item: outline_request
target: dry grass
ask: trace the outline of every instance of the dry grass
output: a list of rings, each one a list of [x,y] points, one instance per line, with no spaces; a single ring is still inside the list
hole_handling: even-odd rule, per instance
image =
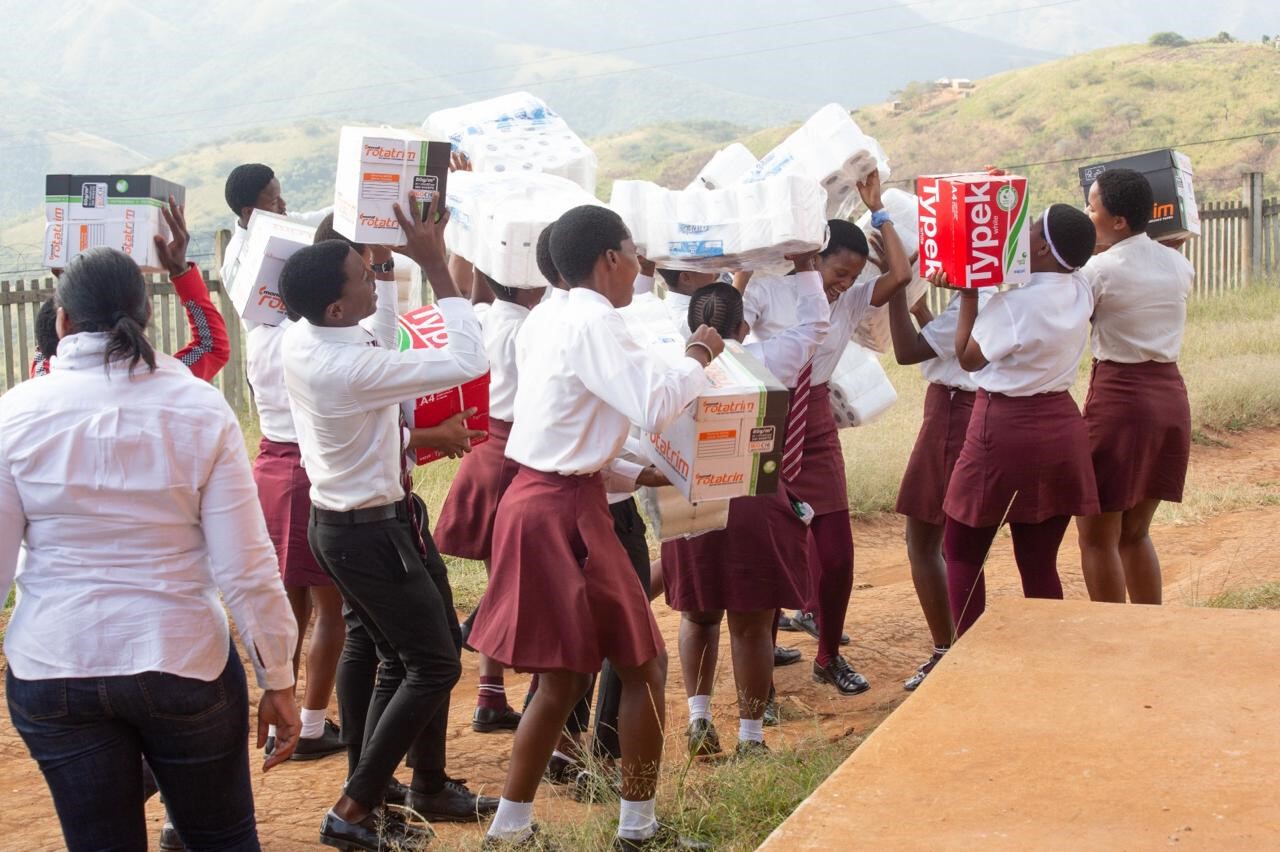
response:
[[[1206,602],[1204,606],[1219,608],[1254,610],[1258,609],[1273,610],[1280,610],[1280,582],[1271,582],[1257,587],[1227,590],[1215,595]]]

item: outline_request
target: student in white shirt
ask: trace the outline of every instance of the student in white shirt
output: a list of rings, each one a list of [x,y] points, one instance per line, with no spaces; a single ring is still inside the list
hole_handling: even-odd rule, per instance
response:
[[[19,385],[0,398],[0,591],[8,592],[20,544],[27,548],[17,603],[5,637],[10,715],[49,784],[69,849],[147,848],[141,758],[152,767],[177,830],[191,847],[257,849],[247,751],[248,692],[239,654],[231,643],[223,603],[231,611],[264,693],[258,711],[258,744],[265,742],[268,722],[279,726],[276,752],[263,764],[269,768],[290,756],[299,728],[290,662],[296,635],[256,497],[239,423],[217,390],[168,355],[156,353],[144,335],[151,313],[142,274],[128,255],[98,247],[72,260],[57,287],[58,366],[47,377]]]
[[[384,657],[398,658],[406,673],[392,694],[376,690],[361,754],[340,798],[322,822],[321,837],[329,844],[378,849],[379,809],[395,768],[413,745],[417,758],[406,804],[428,819],[460,819],[487,811],[497,803],[476,797],[444,774],[445,726],[438,723],[447,709],[450,690],[460,674],[458,629],[443,561],[420,538],[405,477],[400,401],[435,390],[444,390],[481,375],[489,367],[471,305],[460,297],[446,267],[443,235],[448,213],[435,222],[439,199],[433,201],[425,221],[412,221],[395,208],[406,237],[406,254],[418,261],[437,294],[450,342],[444,350],[390,348],[396,328],[374,334],[359,324],[378,310],[373,271],[347,243],[333,240],[301,249],[288,260],[280,276],[281,293],[290,310],[303,317],[284,333],[282,359],[303,461],[311,481],[310,546]],[[416,743],[425,730],[431,732],[432,743]]]
[[[1091,257],[1096,237],[1087,215],[1067,204],[1054,204],[1031,224],[1031,281],[993,296],[979,315],[977,290],[962,290],[955,342],[958,364],[970,372],[979,389],[965,441],[946,491],[944,544],[951,609],[957,636],[962,636],[985,609],[983,565],[997,530],[1007,520],[1011,527],[1014,552],[1026,597],[1062,599],[1062,589],[1056,566],[1057,552],[1071,516],[1095,514],[1098,504],[1086,426],[1069,391],[1083,353],[1093,301],[1087,282],[1079,270]],[[940,272],[934,283],[947,283]]]
[[[229,288],[239,264],[240,255],[248,235],[248,224],[253,211],[257,209],[298,220],[308,225],[318,225],[323,218],[332,212],[332,206],[319,210],[300,213],[288,213],[279,181],[271,167],[258,163],[237,165],[229,174],[224,186],[224,199],[236,218],[231,238],[225,250],[223,264],[220,270],[221,280]]]
[[[717,280],[718,274],[710,272],[697,272],[685,270],[657,269],[658,274],[662,277],[666,287],[666,294],[662,302],[673,324],[680,333],[687,339],[692,331],[688,325],[688,309],[692,295],[701,288]]]
[[[1100,251],[1083,269],[1094,294],[1092,337],[1093,369],[1083,413],[1089,429],[1101,513],[1077,521],[1084,573],[1092,600],[1124,603],[1127,596],[1133,603],[1158,604],[1163,600],[1159,559],[1150,537],[1150,523],[1161,501],[1181,502],[1190,453],[1191,423],[1187,391],[1177,366],[1185,326],[1187,301],[1194,277],[1194,267],[1180,252],[1152,240],[1145,232],[1153,204],[1151,187],[1141,172],[1121,169],[1104,171],[1089,190],[1088,211],[1096,229]]]
[[[550,246],[557,271],[572,288],[550,315],[545,304],[533,312],[516,339],[520,376],[507,455],[522,466],[499,504],[493,539],[492,574],[469,640],[477,650],[519,670],[540,671],[539,691],[520,721],[501,803],[488,834],[496,842],[524,842],[532,832],[532,800],[568,715],[607,656],[622,680],[622,804],[616,848],[637,848],[658,842],[653,798],[662,749],[664,649],[648,600],[615,533],[607,507],[604,469],[624,444],[631,422],[651,432],[663,429],[708,385],[703,369],[721,350],[720,336],[708,328],[695,331],[680,365],[669,367],[644,351],[630,336],[616,308],[629,304],[638,267],[634,244],[622,220],[608,208],[588,204],[566,212],[555,224]]]
[[[764,751],[763,717],[770,695],[774,663],[773,625],[778,608],[803,606],[808,599],[807,531],[782,482],[776,493],[732,499],[726,528],[689,539],[677,539],[661,544],[667,603],[681,613],[680,656],[690,715],[687,737],[690,754],[711,755],[721,750],[710,712],[710,701],[717,663],[719,627],[727,615],[739,709],[738,754]],[[829,310],[814,252],[795,259],[797,273],[786,280],[797,289],[797,324],[782,335],[745,346],[784,385],[793,386],[827,334]],[[748,332],[739,291],[727,283],[714,283],[697,291],[690,302],[689,325],[710,325],[727,338],[743,340]]]
[[[889,304],[890,331],[895,358],[900,365],[919,364],[923,378],[929,383],[925,398],[922,424],[900,484],[895,510],[906,517],[906,542],[914,586],[933,641],[933,653],[903,685],[910,692],[919,686],[951,646],[954,630],[948,597],[946,567],[942,549],[945,516],[942,506],[950,478],[961,451],[976,399],[977,384],[956,360],[955,335],[962,297],[956,292],[942,313],[934,317],[929,310],[924,296],[909,310],[905,289],[895,293]],[[993,294],[993,288],[984,288],[978,293],[979,312]],[[919,324],[919,331],[912,323],[913,314]]]
[[[888,270],[875,278],[856,283],[870,252],[865,234],[853,224],[843,220],[829,221],[830,239],[818,258],[818,267],[830,308],[829,332],[812,359],[807,395],[794,390],[791,411],[804,411],[805,428],[800,468],[788,488],[792,496],[810,506],[814,516],[809,526],[810,597],[804,611],[792,616],[792,623],[816,636],[818,643],[812,675],[848,697],[868,690],[868,682],[840,653],[840,646],[850,641],[842,634],[853,583],[853,545],[850,523],[844,458],[828,396],[828,383],[853,333],[869,307],[887,305],[891,295],[911,281],[911,271],[894,224],[882,204],[880,178],[874,171],[858,188],[864,203],[873,214],[872,223],[884,240]],[[745,317],[755,339],[764,340],[779,336],[797,323],[795,289],[780,278],[751,277],[744,294]]]

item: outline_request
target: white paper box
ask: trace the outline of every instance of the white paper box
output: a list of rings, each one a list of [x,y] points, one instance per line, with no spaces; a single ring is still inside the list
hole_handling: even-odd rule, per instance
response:
[[[113,248],[128,255],[146,272],[164,271],[153,238],[160,234],[167,242],[171,234],[161,212],[171,194],[180,206],[184,201],[185,192],[182,186],[148,175],[91,175],[50,174],[46,176],[46,217],[43,264],[53,268],[65,267],[75,256],[89,249],[102,246]]]
[[[270,325],[277,325],[287,317],[286,310],[279,288],[279,277],[285,263],[296,251],[313,243],[315,228],[297,220],[255,209],[249,220],[246,238],[239,257],[239,263],[230,286],[228,295],[241,318],[248,322]]]
[[[555,111],[540,99],[526,92],[519,92],[431,113],[422,126],[422,131],[432,138],[449,140],[457,149],[467,154],[476,172],[526,173],[538,172],[559,176],[574,182],[590,194],[595,194],[597,165],[596,155]]]
[[[742,179],[748,183],[776,175],[797,172],[817,180],[827,191],[826,213],[828,218],[836,217],[841,209],[851,211],[858,198],[855,184],[877,169],[883,181],[891,175],[887,158],[879,143],[860,129],[847,110],[838,104],[832,103],[824,106],[773,150],[761,158],[757,166]]]
[[[334,198],[333,225],[337,232],[356,242],[375,245],[399,246],[405,243],[404,235],[393,212],[393,205],[398,203],[406,215],[414,216],[416,207],[410,202],[418,200],[428,201],[448,163],[444,144],[437,145],[436,163],[430,160],[428,139],[418,134],[385,127],[343,127],[340,134]]]
[[[446,203],[450,211],[450,221],[446,229],[446,242],[450,250],[462,256],[501,285],[519,288],[540,288],[548,285],[536,264],[536,245],[541,232],[568,210],[582,205],[602,203],[573,182],[557,176],[534,172],[525,174],[457,172],[451,174],[446,193]]]
[[[743,144],[735,142],[716,152],[687,188],[720,189],[741,181],[744,176],[757,166],[759,161]]]
[[[735,342],[727,341],[723,353],[705,370],[712,386],[688,407],[668,429],[659,434],[644,433],[642,441],[651,461],[689,502],[696,502],[775,492],[778,487],[790,392],[756,359]]]
[[[636,497],[640,507],[647,517],[650,529],[659,541],[666,541],[682,538],[692,538],[707,532],[725,529],[727,525],[730,502],[726,500],[711,500],[698,503],[689,503],[674,487],[666,486],[658,488],[642,487],[637,490]]]
[[[887,411],[897,400],[897,394],[878,359],[873,353],[851,342],[846,348],[829,382],[829,399],[838,428],[844,428],[867,425]]]
[[[795,172],[714,190],[696,189],[670,190],[646,181],[615,181],[609,205],[623,218],[631,231],[639,252],[663,268],[702,271],[761,269],[783,263],[784,255],[820,249],[827,239],[826,194],[815,180]]]

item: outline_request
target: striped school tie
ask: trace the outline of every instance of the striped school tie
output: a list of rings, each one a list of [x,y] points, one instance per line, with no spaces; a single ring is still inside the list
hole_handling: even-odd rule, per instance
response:
[[[789,411],[782,463],[782,478],[784,483],[791,484],[798,476],[801,469],[804,441],[807,424],[807,414],[813,363],[811,358],[800,370],[796,387],[793,392]]]

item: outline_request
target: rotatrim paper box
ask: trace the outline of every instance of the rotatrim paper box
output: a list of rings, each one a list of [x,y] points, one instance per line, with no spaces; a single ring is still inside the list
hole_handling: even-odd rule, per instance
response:
[[[609,205],[627,222],[640,254],[667,269],[720,272],[769,267],[783,262],[787,254],[818,250],[824,245],[827,233],[826,192],[813,179],[795,171],[748,183],[736,183],[721,189],[670,190],[646,181],[615,181]]]
[[[413,428],[422,428],[435,426],[466,409],[476,407],[477,413],[466,421],[469,428],[487,433],[483,437],[472,440],[473,446],[488,439],[489,421],[489,395],[490,373],[449,389],[430,393],[416,399],[413,406]],[[398,345],[399,350],[416,349],[444,349],[449,342],[443,314],[433,305],[427,305],[399,316]],[[420,448],[416,450],[416,463],[423,464],[443,458],[444,454],[432,449]]]
[[[581,205],[604,205],[572,181],[554,175],[532,172],[517,174],[461,172],[451,175],[446,197],[450,218],[445,234],[448,249],[466,259],[501,285],[518,288],[541,288],[549,285],[536,265],[536,247],[540,233],[568,210]]]
[[[652,462],[688,501],[725,500],[740,496],[773,493],[778,489],[790,392],[756,359],[735,342],[728,341],[722,354],[705,370],[711,387],[685,409],[672,425],[660,433],[643,433],[643,443]]]
[[[276,326],[287,317],[286,309],[279,290],[279,277],[285,263],[296,251],[313,243],[315,228],[297,220],[255,209],[250,218],[247,230],[248,235],[241,251],[239,264],[229,288],[229,297],[243,321]]]
[[[404,245],[405,238],[392,209],[393,204],[399,204],[406,215],[421,218],[422,212],[437,192],[446,193],[450,148],[449,143],[429,141],[418,134],[384,127],[343,127],[340,134],[335,190],[333,226],[338,233],[360,243],[393,246]]]
[[[478,172],[520,173],[539,172],[560,176],[572,181],[594,196],[596,188],[597,159],[595,154],[556,112],[540,99],[526,92],[520,92],[433,112],[422,125],[422,131],[432,138],[447,139],[470,158],[474,170]]]
[[[916,183],[919,212],[919,268],[921,277],[928,278],[938,270],[944,270],[952,287],[967,288],[1026,283],[1030,278],[1030,223],[1026,178],[1012,175],[992,176],[982,172],[918,177]]]
[[[1087,166],[1079,170],[1081,186],[1087,204],[1089,191],[1099,174],[1109,169],[1126,168],[1140,172],[1147,178],[1153,193],[1153,208],[1146,232],[1153,239],[1177,239],[1201,234],[1201,227],[1194,192],[1192,163],[1187,156],[1176,151],[1165,149],[1101,164]]]
[[[828,218],[838,217],[843,218],[854,209],[860,198],[855,185],[875,170],[884,181],[891,175],[887,158],[880,144],[861,130],[847,110],[837,103],[825,105],[774,149],[761,158],[758,164],[741,179],[745,182],[753,182],[773,175],[797,172],[817,180],[827,192],[826,213]]]
[[[65,267],[70,260],[82,252],[97,246],[111,247],[129,255],[145,271],[164,271],[153,241],[156,234],[170,240],[171,234],[161,212],[171,194],[180,206],[186,200],[183,186],[149,175],[83,175],[55,174],[46,176],[46,222],[44,238],[44,265],[51,267]]]
[[[659,488],[645,487],[637,489],[637,501],[648,519],[650,528],[658,541],[666,541],[682,538],[692,538],[705,533],[725,529],[727,525],[730,502],[726,500],[713,500],[691,503],[672,486],[664,486]]]

